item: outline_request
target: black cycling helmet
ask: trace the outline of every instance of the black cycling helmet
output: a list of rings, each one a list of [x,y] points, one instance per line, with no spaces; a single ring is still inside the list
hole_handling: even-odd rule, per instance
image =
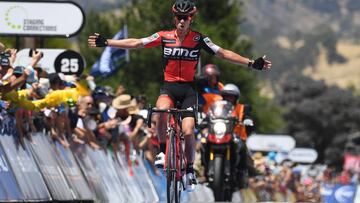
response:
[[[202,69],[201,74],[207,78],[208,79],[210,79],[211,76],[215,75],[217,79],[217,81],[219,81],[220,71],[217,65],[212,64],[208,64],[202,67]]]
[[[172,8],[172,12],[175,14],[186,15],[193,15],[197,10],[194,3],[190,0],[176,0]]]

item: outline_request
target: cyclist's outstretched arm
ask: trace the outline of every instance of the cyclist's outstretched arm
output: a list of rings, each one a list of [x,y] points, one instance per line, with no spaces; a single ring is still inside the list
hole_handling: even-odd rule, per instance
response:
[[[263,57],[261,57],[255,60],[250,59],[242,56],[232,51],[226,49],[220,48],[219,49],[215,55],[220,58],[228,61],[235,64],[240,65],[244,65],[258,69],[262,70],[265,69],[265,70],[271,68],[271,61],[263,59],[265,58]]]
[[[94,33],[94,35],[90,35],[88,39],[88,43],[90,47],[101,47],[108,46],[120,48],[125,49],[135,49],[142,48],[144,47],[143,42],[141,39],[133,38],[122,39],[118,40],[112,39],[107,39],[105,38],[101,35],[97,33]]]

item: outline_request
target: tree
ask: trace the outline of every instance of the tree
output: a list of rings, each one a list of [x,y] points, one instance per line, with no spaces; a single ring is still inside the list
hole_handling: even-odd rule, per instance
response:
[[[344,146],[347,136],[352,132],[360,129],[360,98],[356,96],[349,90],[344,90],[334,86],[328,86],[322,81],[315,81],[309,78],[299,77],[286,81],[283,85],[284,91],[281,100],[281,104],[288,109],[285,118],[288,121],[287,132],[295,137],[298,147],[312,147],[316,149],[319,155],[318,162],[325,162],[329,164],[333,164],[341,162],[343,156],[328,156],[337,152],[343,152]]]

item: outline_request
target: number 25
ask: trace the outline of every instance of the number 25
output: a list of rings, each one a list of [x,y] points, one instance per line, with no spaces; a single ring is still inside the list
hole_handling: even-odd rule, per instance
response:
[[[78,72],[79,68],[78,59],[71,59],[65,58],[61,60],[61,72],[66,73],[74,73]]]

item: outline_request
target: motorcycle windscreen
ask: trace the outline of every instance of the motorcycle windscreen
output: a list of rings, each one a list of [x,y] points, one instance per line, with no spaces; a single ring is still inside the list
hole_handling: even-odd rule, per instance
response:
[[[209,115],[213,118],[224,118],[231,117],[232,112],[234,108],[234,107],[231,103],[227,101],[221,100],[222,101],[217,101],[213,103],[210,107],[209,111]]]

